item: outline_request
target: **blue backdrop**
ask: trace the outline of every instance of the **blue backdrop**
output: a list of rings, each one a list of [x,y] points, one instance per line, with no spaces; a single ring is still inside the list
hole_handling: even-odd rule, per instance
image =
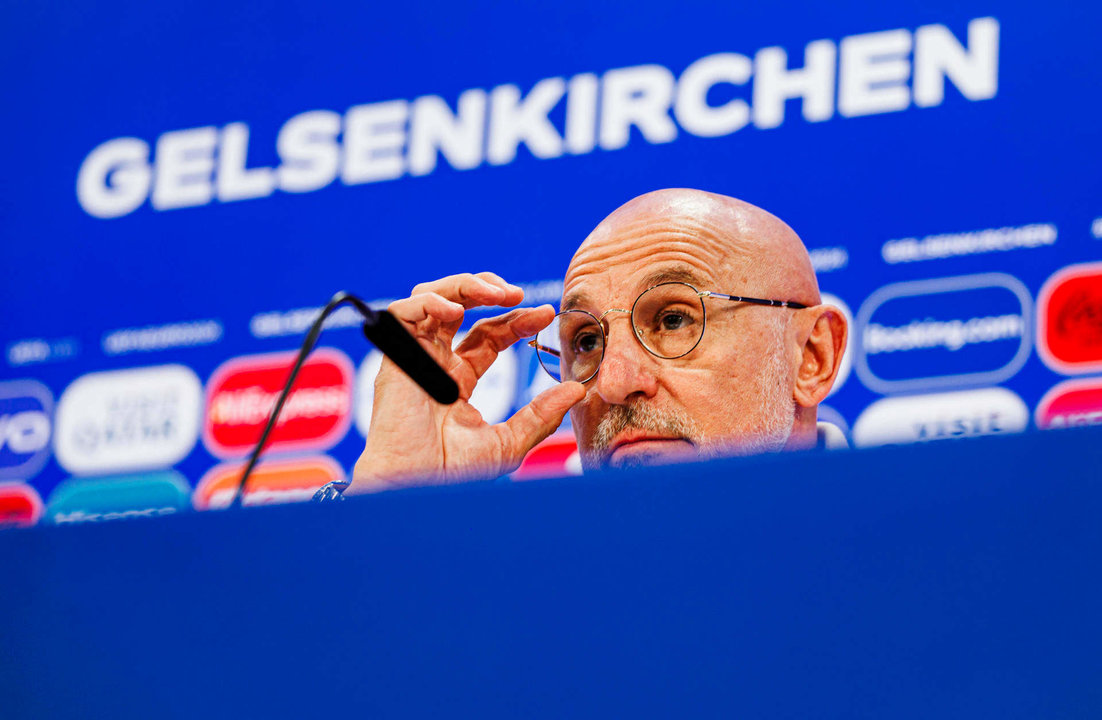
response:
[[[57,2],[5,7],[0,34],[7,169],[0,177],[2,360],[0,364],[0,473],[10,518],[30,523],[85,483],[132,488],[101,508],[174,510],[215,501],[190,497],[217,464],[240,455],[274,381],[246,373],[266,361],[249,357],[296,348],[311,311],[341,288],[380,301],[405,295],[416,282],[460,271],[492,270],[527,288],[532,305],[558,299],[558,283],[575,246],[604,215],[636,194],[662,187],[692,186],[744,198],[782,217],[805,239],[820,272],[820,285],[855,316],[851,368],[822,414],[851,430],[860,445],[1084,423],[1102,416],[1102,269],[1102,146],[1098,138],[1102,53],[1096,38],[1102,11],[1086,3],[901,2],[892,4],[570,3],[537,9],[492,2],[248,6],[200,1],[185,4],[101,3],[94,8]],[[287,463],[314,463],[313,482],[350,467],[363,443],[366,344],[345,315],[322,338],[336,352],[311,381],[320,405],[303,401],[302,426],[288,426],[281,453]],[[528,350],[519,346],[500,366],[480,404],[493,420],[524,404],[541,381]]]

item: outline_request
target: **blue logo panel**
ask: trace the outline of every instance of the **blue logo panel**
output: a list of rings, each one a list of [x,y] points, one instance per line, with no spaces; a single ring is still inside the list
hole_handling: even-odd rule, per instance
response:
[[[179,473],[172,471],[94,478],[72,478],[60,484],[49,498],[46,515],[48,521],[57,524],[101,521],[166,515],[190,509],[191,487]]]
[[[23,380],[0,383],[0,478],[28,479],[39,472],[49,455],[52,425],[53,403],[52,397],[47,388],[35,381]]]
[[[1032,302],[1028,292],[1018,280],[1006,274],[990,273],[977,275],[891,284],[874,293],[861,308],[857,321],[857,368],[862,380],[870,389],[884,393],[917,391],[952,386],[998,383],[1014,375],[1029,355]]]

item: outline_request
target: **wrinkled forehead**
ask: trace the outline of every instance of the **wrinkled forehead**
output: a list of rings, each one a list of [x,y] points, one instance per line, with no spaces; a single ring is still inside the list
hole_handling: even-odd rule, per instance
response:
[[[746,242],[737,228],[714,213],[668,212],[664,214],[641,213],[629,218],[611,218],[600,226],[584,241],[570,263],[564,280],[563,309],[613,301],[623,303],[649,287],[662,282],[675,281],[686,282],[702,290],[721,290],[733,286],[747,292],[758,251],[752,242]]]
[[[634,275],[634,279],[623,282],[604,283],[598,282],[588,283],[581,281],[571,286],[565,286],[560,310],[584,309],[599,314],[607,309],[606,304],[623,305],[622,309],[627,309],[630,304],[629,300],[658,285],[666,283],[684,283],[698,290],[713,290],[719,286],[717,282],[709,279],[708,275],[685,263],[673,260],[669,261],[653,263],[644,268],[645,272],[628,272],[629,276]],[[612,294],[599,292],[601,287],[618,290],[621,294],[618,302]]]

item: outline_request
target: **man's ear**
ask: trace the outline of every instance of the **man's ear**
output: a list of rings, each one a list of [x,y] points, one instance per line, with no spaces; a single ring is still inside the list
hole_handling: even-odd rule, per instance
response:
[[[848,334],[847,323],[841,310],[831,305],[820,305],[807,308],[804,312],[811,314],[810,327],[801,349],[800,365],[797,370],[794,394],[794,398],[798,405],[809,408],[815,407],[826,398],[837,376],[846,347]]]

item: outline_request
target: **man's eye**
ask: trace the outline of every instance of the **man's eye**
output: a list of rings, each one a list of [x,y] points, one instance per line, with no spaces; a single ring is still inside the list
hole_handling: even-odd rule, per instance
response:
[[[574,339],[573,346],[575,353],[580,354],[594,352],[599,350],[599,337],[594,333],[585,333],[577,335]]]
[[[692,319],[687,315],[678,311],[667,310],[660,315],[657,323],[659,331],[668,332],[676,331],[684,328],[692,323]]]

